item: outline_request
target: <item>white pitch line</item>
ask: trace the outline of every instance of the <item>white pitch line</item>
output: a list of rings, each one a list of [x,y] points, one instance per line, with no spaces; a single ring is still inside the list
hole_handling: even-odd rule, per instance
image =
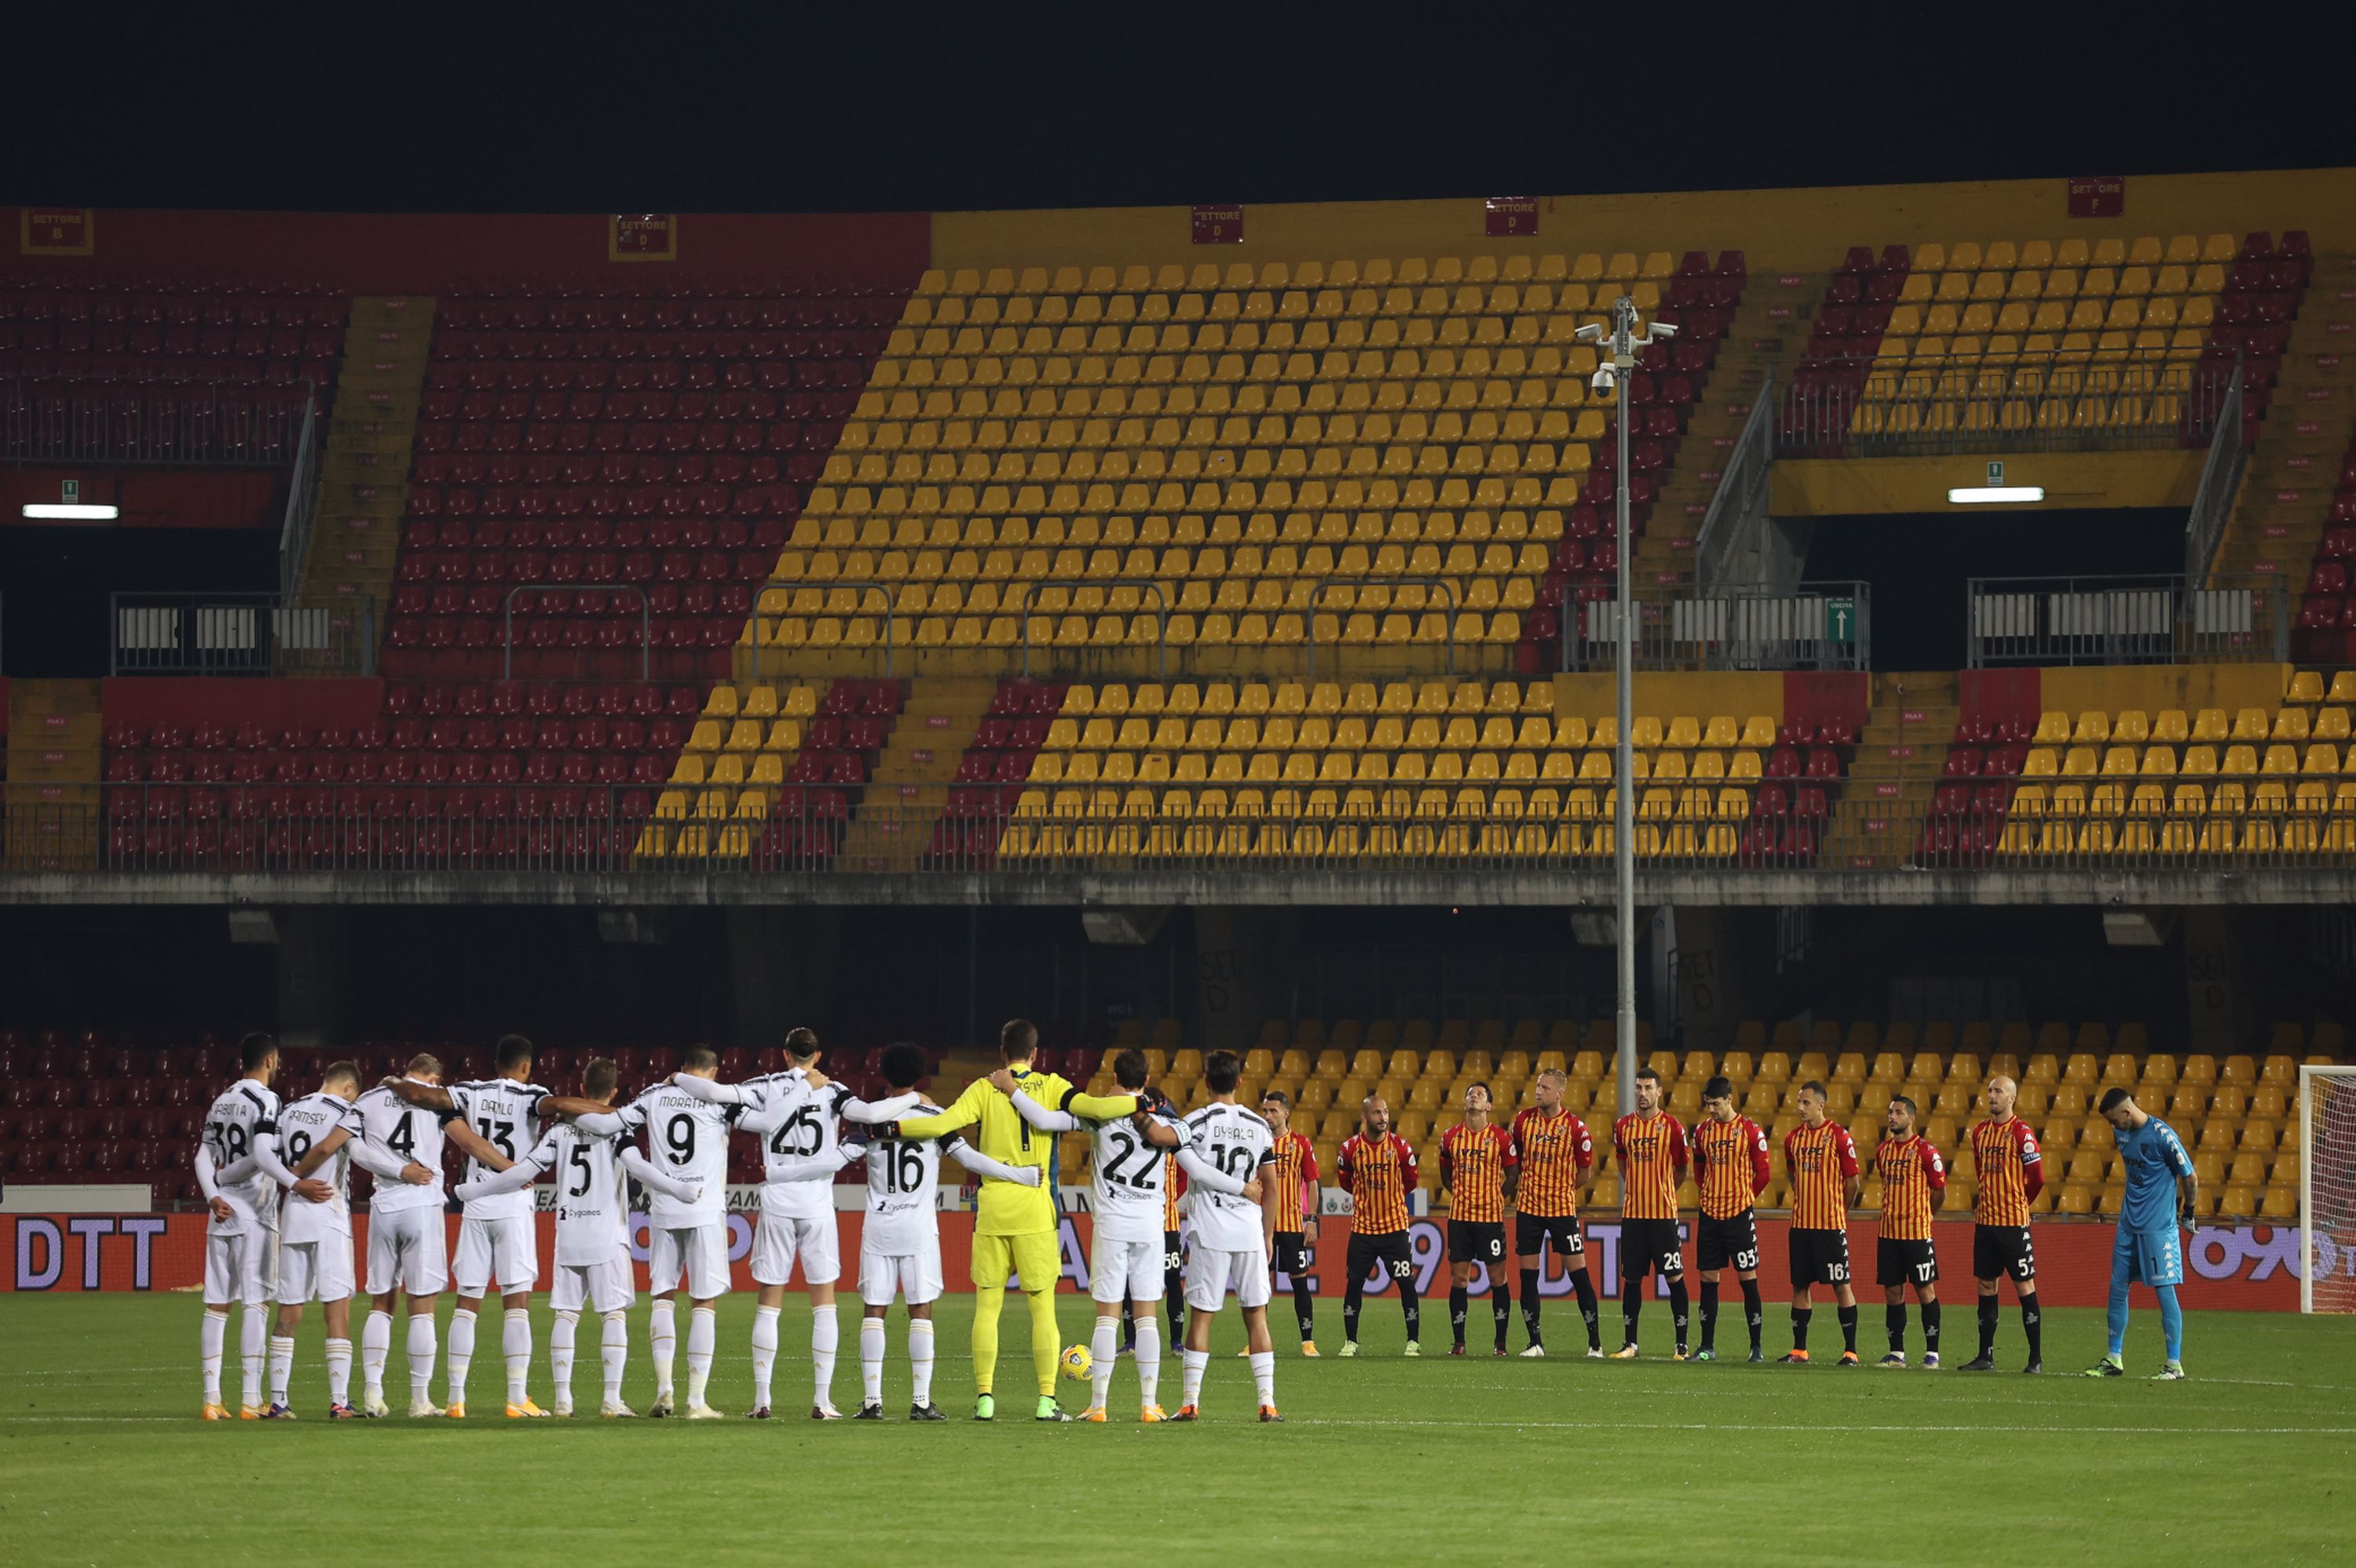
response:
[[[1885,1433],[1999,1434],[2053,1435],[2096,1434],[2177,1435],[2194,1438],[2221,1435],[2356,1435],[2356,1426],[2213,1427],[1968,1424],[1965,1424],[1800,1423],[1548,1421],[1447,1422],[1408,1418],[1310,1418],[1293,1420],[1295,1425],[1469,1429],[1484,1426],[1542,1430],[1593,1430]]]

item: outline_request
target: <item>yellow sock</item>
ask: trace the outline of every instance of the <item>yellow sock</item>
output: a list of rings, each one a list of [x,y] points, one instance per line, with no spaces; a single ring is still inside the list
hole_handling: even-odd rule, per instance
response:
[[[999,1346],[999,1321],[1006,1288],[1001,1285],[995,1286],[977,1286],[977,1299],[971,1338],[973,1370],[978,1394],[990,1394],[993,1389],[995,1365]]]
[[[1055,1392],[1061,1346],[1055,1313],[1055,1291],[1052,1285],[1047,1289],[1027,1294],[1031,1310],[1033,1352],[1041,1397],[1052,1397]]]

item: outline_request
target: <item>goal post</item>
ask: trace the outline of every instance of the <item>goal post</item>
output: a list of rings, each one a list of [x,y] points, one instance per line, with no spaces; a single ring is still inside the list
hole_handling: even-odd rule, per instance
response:
[[[2302,1313],[2356,1312],[2356,1067],[2304,1065],[2299,1070],[2300,1297]]]

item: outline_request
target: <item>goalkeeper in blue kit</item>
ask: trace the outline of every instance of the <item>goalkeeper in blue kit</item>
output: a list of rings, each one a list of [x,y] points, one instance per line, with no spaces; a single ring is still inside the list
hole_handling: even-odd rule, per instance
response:
[[[2193,1223],[2197,1189],[2192,1158],[2169,1125],[2141,1110],[2125,1087],[2113,1087],[2101,1100],[2101,1112],[2111,1124],[2126,1171],[2124,1210],[2117,1224],[2108,1307],[2108,1353],[2085,1374],[2097,1377],[2124,1376],[2124,1346],[2128,1321],[2130,1285],[2139,1280],[2152,1288],[2159,1303],[2165,1342],[2165,1363],[2156,1381],[2181,1381],[2182,1315],[2176,1290],[2184,1279],[2182,1233]]]

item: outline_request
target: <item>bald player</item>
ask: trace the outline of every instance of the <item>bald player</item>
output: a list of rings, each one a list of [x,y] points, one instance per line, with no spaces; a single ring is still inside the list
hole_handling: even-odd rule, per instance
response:
[[[2013,1113],[2019,1089],[2012,1079],[2000,1073],[1987,1080],[1984,1091],[1987,1116],[1971,1128],[1970,1142],[1976,1181],[1973,1266],[1977,1287],[1978,1354],[1961,1371],[1995,1371],[1994,1349],[1998,1316],[1998,1281],[2008,1275],[2013,1280],[2029,1348],[2028,1373],[2041,1372],[2041,1317],[2036,1287],[2035,1261],[2029,1229],[2031,1207],[2043,1185],[2040,1147],[2035,1133]]]
[[[1337,1154],[1338,1179],[1353,1199],[1350,1239],[1347,1246],[1344,1358],[1358,1355],[1357,1329],[1365,1279],[1378,1263],[1398,1285],[1406,1328],[1405,1356],[1419,1357],[1419,1302],[1410,1244],[1408,1198],[1419,1184],[1415,1153],[1404,1139],[1390,1131],[1389,1107],[1380,1095],[1370,1095],[1363,1102],[1361,1128],[1345,1140]]]

